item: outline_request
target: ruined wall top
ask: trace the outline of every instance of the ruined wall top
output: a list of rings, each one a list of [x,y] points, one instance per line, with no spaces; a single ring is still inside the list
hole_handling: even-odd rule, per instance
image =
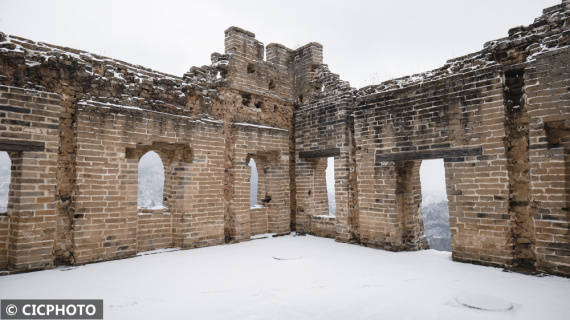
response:
[[[246,92],[277,96],[290,102],[296,102],[297,97],[307,90],[311,78],[310,73],[319,65],[323,64],[322,44],[312,42],[294,50],[277,43],[271,43],[266,46],[255,38],[255,33],[234,26],[225,30],[225,54],[229,60],[229,64],[224,75],[229,82],[229,86]]]
[[[225,32],[225,52],[211,54],[211,64],[199,67],[192,67],[181,77],[160,72],[137,65],[75,49],[37,42],[16,36],[7,35],[0,32],[0,84],[71,95],[80,100],[119,105],[133,106],[144,109],[186,116],[210,116],[221,119],[226,111],[220,107],[224,90],[229,90],[242,95],[257,95],[274,99],[288,105],[294,104],[299,90],[305,89],[310,69],[322,63],[322,46],[317,43],[310,43],[296,50],[290,49],[280,44],[272,43],[264,47],[263,43],[255,39],[255,34],[237,27],[230,27]]]

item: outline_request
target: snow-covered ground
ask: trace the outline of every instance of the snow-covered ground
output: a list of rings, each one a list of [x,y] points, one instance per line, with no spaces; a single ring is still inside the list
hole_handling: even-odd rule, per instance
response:
[[[4,276],[0,277],[0,298],[67,298],[104,299],[104,319],[455,319],[567,319],[570,312],[570,279],[550,276],[540,277],[504,272],[500,269],[453,262],[449,253],[430,250],[417,252],[390,252],[353,245],[338,243],[333,240],[308,236],[287,236],[257,240],[236,244],[142,255],[135,258],[92,264],[75,268],[61,268],[45,271]],[[484,307],[508,311],[482,311],[464,305]]]

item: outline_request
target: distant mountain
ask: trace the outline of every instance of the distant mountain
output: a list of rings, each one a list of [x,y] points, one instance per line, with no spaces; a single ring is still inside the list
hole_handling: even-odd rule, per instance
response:
[[[441,201],[437,202],[432,202],[422,206],[422,212],[424,224],[424,231],[431,249],[443,251],[451,251],[450,242],[451,238],[449,222],[449,211],[447,201]]]

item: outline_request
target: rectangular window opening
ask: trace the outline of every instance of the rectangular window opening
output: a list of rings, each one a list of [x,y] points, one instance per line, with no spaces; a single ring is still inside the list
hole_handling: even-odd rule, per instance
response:
[[[335,176],[334,161],[334,157],[327,157],[327,165],[325,174],[326,176],[326,185],[328,205],[328,214],[331,216],[336,216],[336,209],[335,186]]]
[[[449,221],[449,210],[447,200],[444,163],[443,159],[435,159],[431,160],[423,160],[420,169],[420,175],[422,198],[422,216],[424,224],[424,233],[428,241],[430,248],[441,251],[451,251],[451,237]]]

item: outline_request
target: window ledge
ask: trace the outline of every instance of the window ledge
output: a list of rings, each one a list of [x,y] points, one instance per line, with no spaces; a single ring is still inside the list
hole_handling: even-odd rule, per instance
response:
[[[314,219],[321,220],[335,220],[336,218],[336,216],[328,215],[317,215],[313,216]]]
[[[167,208],[160,208],[156,209],[148,208],[137,208],[138,212],[137,211],[138,215],[146,215],[159,214],[170,215],[169,209]]]
[[[249,208],[251,209],[249,210],[256,210],[268,208],[265,206],[261,205],[257,205]]]

